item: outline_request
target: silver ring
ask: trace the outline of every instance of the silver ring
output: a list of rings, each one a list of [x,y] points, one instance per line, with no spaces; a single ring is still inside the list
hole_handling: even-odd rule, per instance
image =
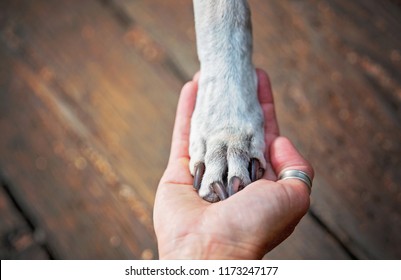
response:
[[[286,170],[280,173],[278,177],[279,180],[292,179],[297,179],[303,181],[308,187],[310,191],[312,187],[312,181],[308,175],[304,172],[300,170],[290,169],[291,170]]]

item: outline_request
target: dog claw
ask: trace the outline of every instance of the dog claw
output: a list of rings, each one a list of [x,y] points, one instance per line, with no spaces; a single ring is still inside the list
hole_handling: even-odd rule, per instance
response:
[[[206,201],[215,202],[224,200],[238,192],[242,190],[245,186],[242,180],[238,176],[234,176],[230,178],[230,179],[226,188],[222,182],[216,181],[210,185],[211,191],[209,194],[203,197]],[[253,182],[259,179],[263,176],[264,170],[261,165],[258,159],[252,158],[249,164],[249,172],[251,181]],[[195,166],[193,186],[196,191],[199,191],[201,186],[203,177],[205,173],[205,165],[202,161]]]
[[[231,178],[229,183],[228,186],[228,196],[231,196],[239,191],[243,188],[243,185],[241,179],[238,177],[235,176]]]
[[[196,166],[195,170],[193,186],[195,189],[196,190],[198,191],[200,188],[202,180],[205,170],[205,165],[204,163],[200,163]]]
[[[264,169],[260,167],[260,163],[258,159],[254,158],[252,158],[250,164],[250,177],[252,182],[261,179],[264,173]]]
[[[216,193],[220,200],[224,200],[228,198],[227,192],[226,192],[222,183],[218,182],[215,182],[211,185],[213,190]]]

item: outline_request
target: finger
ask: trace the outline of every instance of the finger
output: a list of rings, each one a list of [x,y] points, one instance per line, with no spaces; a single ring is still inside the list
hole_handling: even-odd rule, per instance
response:
[[[268,103],[274,103],[271,86],[270,80],[267,74],[264,70],[260,69],[256,69],[256,71],[258,79],[258,98],[261,104]]]
[[[301,155],[287,138],[283,137],[278,137],[272,144],[270,148],[270,157],[273,169],[277,175],[287,170],[293,169],[298,170],[305,172],[313,181],[314,172],[312,167]],[[304,182],[298,179],[287,179],[285,183],[294,186],[308,186]],[[309,188],[305,188],[310,192]]]
[[[264,116],[264,120],[265,124],[264,126],[265,132],[265,140],[267,147],[279,134],[279,129],[275,112],[273,95],[270,81],[267,73],[260,69],[257,69],[258,83],[258,98],[262,108]]]
[[[200,71],[199,71],[194,74],[196,75],[194,75],[192,80],[196,82],[198,82],[200,77]]]
[[[195,106],[196,97],[197,89],[197,82],[191,81],[186,83],[182,89],[177,107],[176,117],[174,126],[170,156],[170,162],[177,160],[181,158],[189,158],[189,138],[191,117]]]
[[[269,148],[271,144],[279,135],[279,129],[275,112],[274,102],[270,80],[267,74],[262,69],[257,69],[256,71],[258,78],[258,97],[264,116],[264,127],[265,139],[264,137],[266,147],[264,156],[266,160],[266,169],[264,173],[263,178],[270,180],[275,180],[276,177],[271,167],[271,163],[269,162],[270,156],[270,150]]]

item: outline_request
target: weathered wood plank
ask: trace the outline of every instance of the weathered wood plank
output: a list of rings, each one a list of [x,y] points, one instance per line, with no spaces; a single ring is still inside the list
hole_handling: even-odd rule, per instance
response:
[[[151,237],[151,231],[146,230],[130,208],[137,206],[140,210],[140,205],[131,205],[124,201],[124,196],[130,196],[130,187],[125,187],[128,195],[123,194],[124,186],[120,185],[119,178],[111,177],[115,181],[109,183],[106,176],[97,170],[96,163],[101,168],[107,168],[108,164],[94,148],[85,144],[63,125],[63,120],[53,111],[54,109],[35,96],[38,92],[34,92],[23,80],[28,73],[14,73],[19,80],[18,89],[12,89],[6,100],[14,112],[9,112],[6,116],[10,121],[0,127],[8,133],[1,141],[1,151],[2,157],[0,165],[8,178],[13,181],[13,193],[37,218],[38,226],[44,229],[48,238],[48,242],[55,252],[55,258],[139,258],[142,251],[152,248],[154,242]],[[92,153],[98,156],[95,162],[91,162]],[[32,112],[23,116],[21,112]],[[16,78],[10,82],[16,84]]]
[[[5,43],[2,53],[5,61],[2,82],[15,96],[2,104],[9,103],[3,117],[2,130],[8,132],[9,137],[2,139],[5,156],[2,167],[16,184],[15,194],[29,207],[40,203],[41,209],[31,210],[48,233],[50,246],[55,247],[55,256],[61,258],[118,258],[155,256],[153,244],[138,250],[136,242],[141,242],[141,238],[129,240],[128,235],[141,236],[142,225],[133,233],[126,216],[131,213],[124,207],[115,207],[116,200],[106,198],[115,196],[130,204],[135,214],[149,231],[151,227],[149,214],[155,186],[159,177],[155,169],[164,169],[170,137],[163,137],[154,145],[144,134],[148,128],[139,123],[141,118],[145,124],[167,120],[160,125],[167,127],[166,134],[170,133],[176,99],[176,92],[181,84],[164,72],[169,65],[168,57],[140,26],[130,23],[121,29],[117,27],[111,28],[104,11],[89,4],[80,8],[83,14],[76,14],[73,4],[61,3],[55,5],[38,1],[34,5],[25,3],[25,14],[18,9],[21,3],[13,2],[14,7],[8,9],[9,14],[20,14],[16,22],[6,22]],[[161,100],[169,112],[166,116],[150,114],[147,102],[156,106]],[[113,220],[110,226],[93,229],[94,225],[88,222],[98,223],[99,216],[110,216]],[[287,258],[319,258],[310,251],[307,255],[298,255],[298,251],[289,251]],[[158,86],[164,90],[169,89],[171,101],[164,99],[152,85]],[[118,56],[122,53],[134,56],[127,64]],[[109,70],[110,65],[117,65],[126,75]],[[44,185],[42,192],[30,192],[38,184]],[[167,85],[154,83],[158,74]],[[105,5],[108,15],[116,12],[113,7]],[[130,95],[125,93],[130,91],[136,97],[135,102],[129,101]],[[110,48],[116,48],[116,54],[106,55]],[[319,236],[320,232],[317,228],[307,231]],[[337,248],[333,248],[339,258],[345,258]],[[20,111],[31,112],[29,117],[19,115]],[[51,204],[43,199],[50,196],[55,201]],[[81,189],[81,185],[90,186],[88,193]],[[116,107],[122,116],[113,116]],[[35,140],[27,145],[23,138]],[[127,155],[125,151],[136,153],[134,157]],[[99,235],[90,240],[94,230]],[[161,148],[155,154],[150,149],[155,150],[155,146]],[[128,135],[124,142],[119,137]],[[69,190],[80,190],[73,195]],[[116,221],[114,215],[123,215]],[[133,125],[135,134],[128,129]],[[135,173],[128,167],[135,166]],[[155,49],[158,59],[154,61]],[[137,114],[132,116],[129,108]],[[109,186],[116,190],[110,193]],[[125,251],[120,247],[129,247]],[[144,69],[151,69],[143,74]]]
[[[287,239],[269,253],[265,255],[264,259],[289,260],[317,260],[315,259],[324,260],[344,260],[352,258],[354,257],[349,254],[348,250],[346,250],[339,245],[337,240],[320,227],[320,226],[310,215],[306,215],[295,229],[294,233]],[[313,235],[313,239],[309,237]]]
[[[38,219],[47,234],[49,245],[55,250],[57,258],[148,258],[157,256],[151,216],[154,193],[167,159],[178,90],[182,83],[163,72],[163,57],[154,57],[132,45],[139,36],[136,29],[122,29],[108,9],[93,1],[63,1],[56,3],[45,1],[14,1],[6,7],[7,14],[3,35],[5,39],[1,45],[1,85],[9,94],[1,94],[2,107],[0,129],[7,133],[0,141],[0,167],[13,183],[15,195],[21,199]]]
[[[303,1],[286,5],[277,2],[276,13],[271,15],[266,6],[258,7],[257,12],[272,20],[273,28],[284,28],[292,31],[282,33],[283,46],[294,46],[282,51],[278,49],[269,59],[274,65],[278,65],[280,57],[284,62],[291,62],[284,57],[292,56],[292,64],[284,69],[291,80],[286,82],[284,75],[277,80],[277,101],[280,120],[285,123],[283,131],[297,140],[301,148],[313,162],[318,174],[314,198],[313,209],[359,258],[398,258],[401,253],[400,242],[401,222],[399,196],[400,191],[401,141],[400,119],[392,108],[400,106],[399,100],[391,103],[382,98],[393,90],[400,91],[400,61],[390,59],[390,53],[384,50],[390,49],[394,52],[400,52],[400,36],[397,44],[378,28],[371,27],[366,28],[364,22],[377,20],[388,21],[382,14],[359,15],[358,5],[348,9],[349,16],[329,5],[325,6],[314,1]],[[265,51],[270,45],[265,41],[259,46]],[[329,1],[334,5],[346,1]],[[264,32],[255,28],[256,35]],[[387,83],[382,83],[382,79],[388,79]]]
[[[0,90],[14,94],[1,95],[0,131],[8,132],[0,140],[0,167],[13,182],[13,191],[33,212],[46,232],[50,246],[57,249],[56,258],[134,258],[156,256],[150,214],[156,185],[166,162],[177,94],[182,82],[197,70],[191,1],[176,1],[174,5],[166,1],[106,1],[103,7],[92,1],[46,1],[1,1],[1,16]],[[292,138],[317,169],[312,209],[358,258],[397,258],[400,253],[400,146],[399,113],[400,71],[399,26],[396,21],[400,11],[392,3],[331,1],[324,2],[306,1],[283,1],[277,2],[251,1],[255,39],[255,61],[259,67],[270,69],[282,132]],[[308,216],[289,241],[272,252],[273,258],[347,258],[334,242]],[[121,15],[125,8],[128,13],[128,19]],[[317,246],[305,248],[303,244]]]
[[[291,236],[277,247],[267,254],[265,255],[264,259],[290,259],[317,260],[315,259],[324,260],[326,259],[331,260],[341,260],[353,258],[343,247],[339,246],[338,241],[320,227],[310,215],[306,215],[301,221]]]
[[[353,2],[337,0],[325,1],[264,1],[250,0],[253,17],[255,60],[257,66],[269,70],[276,98],[277,110],[282,133],[293,139],[304,154],[311,160],[317,171],[312,209],[349,249],[357,258],[400,258],[401,207],[400,203],[401,135],[400,128],[401,52],[400,23],[401,9],[392,2],[365,1]],[[116,4],[122,6],[134,20],[143,24],[143,28],[160,44],[166,47],[166,51],[188,76],[197,68],[191,0],[174,1],[174,6],[168,1],[139,1],[113,0]]]
[[[20,212],[15,208],[11,198],[7,193],[5,188],[8,187],[2,179],[0,185],[0,259],[49,259],[50,257],[47,251],[42,246],[43,239],[40,230],[36,228],[36,232],[31,227],[24,217],[22,217]]]
[[[155,0],[145,1],[113,0],[109,1],[125,12],[133,21],[138,22],[148,35],[160,45],[164,47],[166,53],[171,59],[171,60],[183,74],[183,76],[190,77],[199,70],[199,63],[197,58],[195,42],[195,33],[192,0],[162,1]]]

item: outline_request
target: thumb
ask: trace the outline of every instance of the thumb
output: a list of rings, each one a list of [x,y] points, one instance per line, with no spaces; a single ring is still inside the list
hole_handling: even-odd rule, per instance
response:
[[[290,140],[284,137],[277,137],[273,142],[270,147],[270,158],[272,166],[274,170],[277,175],[281,174],[286,171],[291,170],[297,170],[307,174],[312,182],[314,175],[314,171],[312,167],[301,155],[296,149],[290,141]],[[285,180],[285,184],[288,184],[295,188],[302,188],[308,191],[308,194],[310,194],[310,190],[306,183],[299,179],[290,178]],[[279,180],[278,182],[284,183],[284,180]]]

